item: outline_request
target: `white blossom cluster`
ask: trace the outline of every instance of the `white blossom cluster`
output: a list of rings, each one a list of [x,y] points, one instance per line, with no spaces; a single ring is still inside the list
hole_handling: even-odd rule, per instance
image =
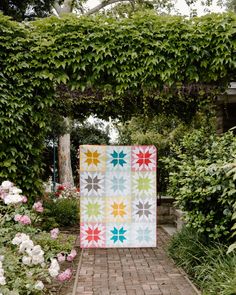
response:
[[[43,282],[41,281],[37,281],[34,287],[36,290],[43,290],[44,286]]]
[[[73,187],[69,185],[65,184],[63,185],[59,185],[57,186],[57,190],[56,194],[59,196],[56,198],[60,199],[77,198],[81,195],[80,194],[76,187]]]
[[[0,256],[0,285],[5,285],[6,284],[6,280],[4,274],[4,270],[2,264],[2,262],[4,258],[4,256]]]
[[[59,263],[58,263],[57,259],[53,258],[52,260],[51,258],[51,264],[48,270],[51,277],[57,277],[59,273],[60,269]]]
[[[12,241],[12,244],[20,246],[19,247],[19,252],[23,254],[27,254],[28,255],[24,255],[22,259],[23,264],[28,265],[36,265],[41,264],[41,266],[44,266],[44,251],[42,250],[40,245],[34,245],[33,241],[31,240],[29,236],[23,233],[17,233],[15,237]]]
[[[24,198],[25,197],[20,194],[22,194],[22,190],[16,187],[12,182],[8,181],[3,181],[0,187],[0,198],[2,198],[5,204],[9,205],[10,204],[15,204],[23,202]]]

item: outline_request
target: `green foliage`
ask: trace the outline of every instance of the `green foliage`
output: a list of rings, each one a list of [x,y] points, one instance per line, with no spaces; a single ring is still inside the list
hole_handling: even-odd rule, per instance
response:
[[[55,2],[52,0],[43,0],[39,1],[35,0],[2,0],[0,4],[0,10],[4,13],[2,14],[7,15],[11,17],[16,21],[20,21],[37,17],[43,17],[47,16],[50,13],[51,9],[51,5]]]
[[[176,206],[185,212],[185,217],[187,224],[199,232],[215,239],[229,237],[232,224],[233,205],[235,201],[236,192],[235,181],[232,176],[228,174],[229,167],[224,165],[233,161],[236,150],[236,139],[231,132],[226,133],[222,136],[218,136],[214,134],[210,135],[208,131],[201,129],[186,135],[180,145],[172,146],[172,156],[165,161],[169,166],[171,172],[169,180],[170,181],[169,192],[176,200]]]
[[[227,247],[223,244],[206,239],[201,235],[197,233],[195,229],[187,228],[183,228],[179,233],[174,236],[171,240],[168,251],[170,255],[178,265],[182,267],[190,276],[202,291],[203,295],[232,295],[236,294],[236,253],[228,255],[226,253]]]
[[[22,203],[22,199],[21,190],[8,181],[0,185],[0,251],[1,285],[0,292],[5,295],[28,295],[51,294],[48,284],[54,279],[49,276],[49,267],[51,263],[51,259],[61,252],[67,256],[71,251],[75,241],[75,237],[71,237],[60,234],[57,238],[52,239],[49,233],[42,232],[41,227],[41,221],[42,211],[37,211],[35,205],[32,207],[28,204]],[[46,285],[43,291],[36,288],[36,284],[40,280]],[[19,217],[27,217],[27,222],[25,222]],[[5,284],[1,282],[5,277]],[[22,247],[22,242],[25,245]]]
[[[79,220],[79,209],[78,202],[77,200],[67,199],[61,199],[55,202],[51,201],[49,201],[44,203],[45,208],[49,210],[44,217],[44,218],[48,219],[46,218],[54,217],[55,221],[59,227],[66,226],[71,226],[77,224]],[[53,225],[50,226],[51,228],[55,225],[51,226]]]
[[[183,137],[185,132],[189,129],[187,125],[182,121],[178,118],[174,116],[161,114],[152,118],[144,116],[140,116],[132,117],[132,119],[123,124],[118,123],[117,127],[119,132],[118,144],[135,145],[155,145],[158,150],[158,159],[168,156],[170,152],[170,145],[174,142],[179,142],[182,137]],[[166,192],[168,173],[163,162],[158,160],[158,174],[159,178],[158,185],[159,185],[158,190],[162,192],[162,193]]]
[[[173,115],[161,114],[153,117],[139,116],[134,117],[129,121],[123,124],[119,123],[117,126],[119,133],[119,144],[128,144],[155,145],[158,150],[158,158],[159,192],[166,193],[168,182],[169,171],[162,159],[171,155],[170,146],[174,144],[179,144],[186,133],[188,133],[193,130],[206,126],[214,128],[215,122],[214,114],[209,111],[210,107],[208,106],[207,114],[204,112],[198,112],[189,123],[186,117],[184,121]]]
[[[232,236],[232,237],[235,242],[230,245],[227,252],[229,253],[236,250],[236,243],[235,239],[236,233],[236,200],[233,206],[234,211],[232,217],[232,221],[233,219],[234,224],[232,228],[233,233]],[[236,162],[232,163],[231,163],[226,166],[229,170],[227,174],[232,176],[234,181],[236,180]]]
[[[228,14],[206,16],[193,21],[180,17],[157,16],[151,13],[139,13],[131,18],[119,20],[99,16],[94,18],[83,17],[77,18],[69,17],[61,19],[52,18],[35,23],[36,30],[41,30],[41,36],[47,40],[44,56],[50,56],[50,66],[53,70],[57,82],[66,84],[73,90],[77,89],[76,100],[73,100],[74,110],[85,111],[88,107],[87,101],[90,100],[89,108],[91,112],[99,113],[100,117],[108,113],[114,116],[128,116],[133,113],[138,112],[143,113],[144,108],[147,112],[158,113],[165,108],[174,113],[185,115],[190,111],[196,109],[199,102],[206,99],[206,92],[215,94],[219,89],[210,89],[214,84],[224,88],[235,75],[235,59],[234,55],[235,45],[233,40],[235,16]],[[190,85],[200,82],[198,86]],[[67,96],[66,103],[70,100]],[[50,72],[44,74],[49,76]],[[78,105],[76,109],[74,104]]]
[[[233,11],[236,12],[236,1],[234,0],[226,0],[225,3],[226,1],[226,6],[229,11]]]
[[[64,186],[60,185],[55,193],[51,193],[47,196],[45,196],[44,205],[45,209],[43,213],[42,223],[42,227],[47,230],[51,229],[55,227],[74,226],[72,225],[78,224],[79,220],[79,193],[77,189]]]
[[[0,14],[0,92],[1,96],[0,107],[0,160],[1,164],[0,181],[9,178],[23,189],[24,193],[34,197],[40,193],[41,184],[39,180],[42,174],[42,153],[47,125],[53,103],[59,114],[67,116],[73,113],[80,118],[90,113],[98,114],[102,119],[111,116],[126,119],[137,113],[156,114],[165,110],[185,118],[189,113],[194,114],[200,104],[206,104],[220,91],[227,87],[228,82],[235,79],[236,58],[235,53],[235,22],[236,18],[234,14],[210,15],[192,20],[181,17],[158,16],[153,13],[139,13],[131,18],[119,20],[102,16],[92,17],[79,17],[68,16],[60,19],[52,17],[32,23],[16,24]],[[64,86],[66,95],[61,95],[60,86]],[[60,93],[54,96],[56,90]]]
[[[37,72],[40,72],[43,66],[35,60],[35,56],[32,54],[33,42],[29,37],[29,31],[22,26],[10,21],[7,17],[0,16],[0,66],[1,70],[0,77],[0,91],[1,95],[0,106],[0,160],[1,164],[0,177],[0,181],[10,179],[23,189],[24,193],[30,196],[37,196],[40,192],[41,186],[40,177],[42,170],[41,157],[48,113],[48,109],[52,104],[52,87],[51,82],[47,78],[37,77]]]
[[[34,240],[34,241],[44,249],[45,253],[45,259],[49,260],[52,257],[56,257],[56,255],[60,253],[69,254],[75,242],[76,237],[75,236],[71,236],[64,234],[60,234],[57,239],[52,239],[49,233],[44,232],[40,232],[42,233],[35,235]]]

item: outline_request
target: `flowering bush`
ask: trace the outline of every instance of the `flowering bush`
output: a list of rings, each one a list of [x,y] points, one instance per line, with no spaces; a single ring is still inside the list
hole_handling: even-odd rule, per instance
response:
[[[4,245],[0,247],[0,294],[6,295],[11,294],[17,295],[34,294],[49,294],[47,289],[49,284],[55,279],[60,283],[67,281],[71,278],[72,274],[71,268],[64,270],[62,263],[65,261],[73,261],[77,253],[71,246],[74,242],[74,238],[62,236],[57,228],[53,229],[50,234],[42,231],[37,227],[41,221],[41,217],[44,211],[44,207],[42,201],[35,202],[31,208],[27,205],[27,198],[22,195],[22,191],[9,181],[4,181],[0,187],[0,245]]]
[[[65,185],[59,185],[56,192],[47,194],[44,200],[44,208],[45,208],[43,216],[43,227],[48,230],[54,227],[69,226],[74,225],[79,222],[79,191],[77,188]]]
[[[74,199],[74,198],[78,199],[79,197],[79,189],[75,187],[72,187],[69,185],[64,184],[66,185],[59,185],[57,186],[57,190],[56,192],[51,194],[51,197],[54,199]]]

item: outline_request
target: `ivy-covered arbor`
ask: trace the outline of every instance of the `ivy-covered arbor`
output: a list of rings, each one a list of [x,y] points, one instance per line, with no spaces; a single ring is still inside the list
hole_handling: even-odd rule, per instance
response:
[[[128,117],[138,112],[150,114],[168,111],[189,119],[201,103],[206,102],[225,89],[230,81],[236,79],[236,44],[235,40],[236,30],[236,17],[232,14],[212,14],[200,18],[188,19],[181,17],[160,16],[145,13],[136,15],[129,19],[118,20],[101,16],[95,17],[83,17],[69,16],[59,19],[53,17],[32,23],[20,24],[14,23],[4,16],[0,15],[0,165],[0,181],[7,178],[15,182],[27,192],[37,194],[40,190],[41,158],[44,136],[52,108],[57,108],[61,114],[67,115],[72,113],[78,117],[91,113],[98,113],[100,117]]]

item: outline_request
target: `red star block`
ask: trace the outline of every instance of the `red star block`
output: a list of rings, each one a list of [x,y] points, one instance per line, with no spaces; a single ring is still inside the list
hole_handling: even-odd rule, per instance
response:
[[[99,242],[98,241],[99,239],[100,241],[100,239],[99,235],[101,231],[99,230],[98,229],[98,228],[93,229],[89,228],[90,229],[86,230],[86,232],[88,235],[86,239],[90,242],[91,241]]]
[[[151,163],[151,160],[149,159],[151,155],[149,152],[144,153],[140,151],[138,155],[137,153],[137,155],[139,159],[138,158],[137,162],[139,165],[140,166],[144,164],[148,166],[149,163]]]

